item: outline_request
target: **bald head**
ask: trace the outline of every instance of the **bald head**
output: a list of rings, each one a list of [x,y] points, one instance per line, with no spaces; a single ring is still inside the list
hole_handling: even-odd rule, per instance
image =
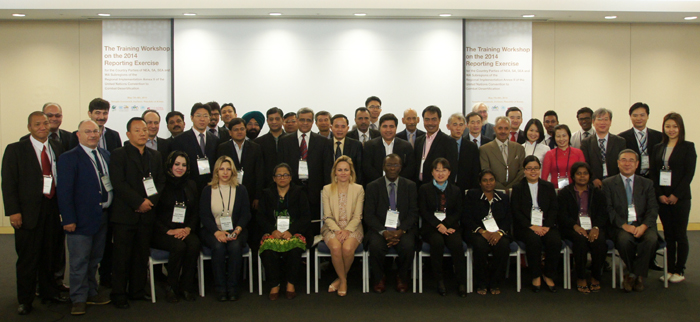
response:
[[[408,108],[410,109],[405,110],[403,114],[402,123],[406,126],[406,130],[410,132],[415,132],[417,126],[420,122],[420,118],[419,118],[417,113],[414,109]]]
[[[80,144],[87,147],[91,149],[97,148],[99,142],[100,136],[100,129],[97,123],[89,119],[80,122],[77,134]]]

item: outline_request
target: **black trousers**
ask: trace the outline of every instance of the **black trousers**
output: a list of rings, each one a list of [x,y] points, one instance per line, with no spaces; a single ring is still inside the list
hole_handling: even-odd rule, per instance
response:
[[[667,243],[668,267],[668,272],[671,273],[683,274],[689,253],[689,246],[687,230],[691,205],[691,199],[680,200],[674,205],[667,205],[659,203],[659,216],[663,225],[665,239]]]
[[[55,250],[55,243],[57,228],[61,228],[58,208],[56,197],[49,199],[43,197],[41,203],[41,209],[36,227],[32,229],[21,228],[15,230],[15,247],[18,257],[16,264],[17,294],[19,304],[31,305],[35,297],[37,281],[38,279],[40,296],[46,298],[56,296],[59,292],[55,286],[54,270],[57,257]]]
[[[434,278],[438,282],[444,280],[443,271],[444,248],[447,247],[451,254],[456,274],[456,279],[460,285],[466,285],[466,259],[462,244],[462,237],[459,231],[449,235],[443,235],[436,228],[422,234],[422,239],[430,245],[430,260]]]
[[[576,275],[577,279],[586,279],[586,272],[587,254],[590,252],[592,260],[591,265],[591,276],[595,279],[599,281],[601,280],[603,267],[607,253],[607,246],[605,236],[605,232],[601,229],[598,238],[592,242],[572,229],[566,228],[561,231],[563,237],[571,241],[574,244],[572,248],[575,266]]]
[[[201,248],[201,244],[198,237],[195,233],[191,232],[183,241],[174,237],[163,233],[154,233],[152,239],[152,247],[170,252],[167,265],[168,279],[168,283],[170,287],[176,290],[181,290],[189,292],[197,292],[196,278],[197,270],[197,262]]]
[[[636,276],[647,277],[651,257],[655,252],[657,247],[658,235],[656,227],[649,227],[640,238],[636,238],[631,234],[621,229],[617,229],[615,244],[618,251],[622,259],[627,266],[630,274],[634,274]]]
[[[62,226],[60,224],[56,227],[56,231],[53,243],[54,250],[53,251],[56,257],[55,261],[53,263],[54,278],[56,286],[63,285],[63,280],[65,275],[66,267],[66,236]]]
[[[529,228],[523,228],[519,227],[515,229],[515,238],[526,245],[526,257],[528,261],[528,267],[533,279],[537,278],[543,275],[549,278],[554,278],[560,260],[562,244],[560,234],[557,228],[552,227],[547,234],[541,237]],[[541,267],[541,258],[543,250],[545,255],[544,270]]]
[[[134,225],[112,223],[114,240],[113,255],[113,266],[111,299],[116,302],[127,300],[127,293],[129,298],[140,298],[146,295],[145,288],[147,280],[148,260],[150,253],[150,245],[152,233],[152,224],[139,223]]]
[[[281,284],[283,275],[286,275],[287,282],[296,286],[300,284],[300,274],[302,266],[302,254],[305,252],[299,248],[295,248],[285,252],[277,252],[270,250],[265,250],[260,254],[261,260],[265,270],[266,278],[271,288]]]
[[[507,267],[508,259],[510,255],[510,244],[513,240],[508,236],[502,236],[498,243],[492,246],[488,242],[481,234],[472,232],[465,232],[465,241],[473,248],[474,282],[478,290],[489,287],[494,288],[499,288],[504,280]],[[488,253],[492,253],[492,257],[489,261]]]
[[[385,258],[389,250],[386,240],[382,235],[372,231],[367,231],[367,248],[370,252],[369,256],[370,272],[375,284],[379,282],[384,276],[384,264]],[[398,275],[404,283],[409,281],[411,268],[415,254],[415,233],[408,232],[402,235],[398,244],[393,246],[398,255]]]
[[[108,227],[106,236],[105,247],[103,257],[100,263],[98,271],[100,278],[100,283],[111,283],[112,279],[112,271],[113,249],[113,228],[111,224]]]

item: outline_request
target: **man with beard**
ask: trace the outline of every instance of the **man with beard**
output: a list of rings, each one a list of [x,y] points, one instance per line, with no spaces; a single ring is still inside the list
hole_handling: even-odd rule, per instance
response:
[[[220,107],[217,101],[212,101],[205,104],[210,106],[211,111],[210,120],[208,124],[208,131],[213,134],[219,139],[220,139],[223,133],[228,131],[225,127],[219,127],[220,117]]]
[[[258,111],[252,111],[243,115],[242,119],[246,122],[246,134],[247,140],[252,140],[258,137],[261,129],[264,125],[265,121],[264,117],[262,113]]]
[[[370,111],[364,107],[360,107],[355,110],[355,128],[347,134],[347,137],[352,138],[359,141],[364,145],[368,141],[377,137],[380,137],[381,135],[380,131],[376,130],[370,129]]]
[[[170,111],[166,116],[166,121],[168,130],[171,134],[171,139],[177,136],[183,132],[185,127],[184,114],[178,111]]]
[[[89,109],[88,114],[89,118],[97,123],[101,132],[101,136],[98,145],[98,147],[108,150],[110,153],[117,148],[122,147],[122,141],[118,132],[104,126],[108,120],[110,104],[109,102],[101,98],[94,98],[89,104]],[[77,131],[75,131],[71,137],[70,147],[71,149],[79,145],[79,141],[77,135]]]

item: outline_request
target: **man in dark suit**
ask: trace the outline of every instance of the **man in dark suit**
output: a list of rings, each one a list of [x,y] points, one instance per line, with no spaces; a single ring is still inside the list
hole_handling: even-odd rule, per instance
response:
[[[217,101],[211,101],[205,104],[210,107],[211,112],[210,113],[210,120],[206,130],[216,136],[217,140],[223,140],[224,133],[228,133],[228,129],[224,126],[219,126],[220,118],[220,107]]]
[[[50,125],[49,132],[49,139],[56,140],[61,144],[65,152],[70,148],[71,136],[71,132],[59,128],[61,127],[63,116],[62,109],[58,103],[49,102],[44,104],[42,111],[47,117],[49,120]],[[20,138],[22,140],[29,139],[30,133]]]
[[[108,223],[108,209],[113,199],[113,193],[109,177],[108,167],[110,159],[108,151],[97,147],[100,136],[99,126],[92,120],[84,120],[79,125],[78,132],[79,146],[62,154],[57,167],[58,174],[61,179],[57,184],[62,225],[67,235],[67,245],[70,256],[70,296],[72,304],[71,315],[85,315],[87,304],[99,305],[110,303],[109,297],[98,297],[96,276],[98,265],[102,258],[105,245]]]
[[[543,122],[544,127],[546,131],[545,138],[543,142],[551,148],[549,149],[553,149],[557,147],[556,141],[554,137],[555,136],[554,129],[559,123],[558,116],[556,112],[552,110],[548,110],[544,115]]]
[[[364,218],[367,228],[365,236],[365,244],[370,253],[369,259],[371,274],[374,283],[373,290],[378,293],[384,293],[386,280],[384,270],[384,261],[390,247],[394,248],[398,255],[397,291],[404,293],[408,291],[409,272],[411,268],[415,254],[415,246],[418,220],[417,191],[415,183],[405,178],[399,176],[402,162],[400,157],[394,153],[384,158],[384,166],[385,175],[369,183],[366,188],[364,207]]]
[[[509,140],[517,143],[522,144],[526,142],[527,138],[523,130],[518,129],[522,123],[522,111],[517,107],[511,107],[506,110],[505,116],[509,118],[511,122],[511,127],[509,136]]]
[[[454,113],[448,120],[447,127],[451,133],[450,137],[457,143],[458,157],[456,165],[450,165],[455,174],[456,185],[460,187],[463,195],[469,189],[478,187],[478,175],[481,168],[479,154],[479,149],[475,143],[469,141],[464,135],[466,127],[465,117],[460,113]],[[474,114],[478,118],[479,114]]]
[[[317,134],[329,139],[332,139],[333,137],[331,129],[331,114],[327,111],[318,111],[315,116],[315,122],[318,129],[319,130]]]
[[[434,160],[441,157],[447,159],[452,166],[457,164],[458,155],[457,144],[450,136],[444,133],[438,128],[441,121],[441,111],[437,106],[431,105],[423,110],[422,115],[425,128],[427,132],[425,136],[419,137],[416,141],[414,155],[417,165],[414,177],[418,185],[428,183],[432,183],[433,178],[432,173],[432,164]],[[449,181],[454,182],[455,177],[457,170],[450,174]]]
[[[99,125],[102,135],[98,144],[99,147],[107,150],[111,153],[115,149],[122,146],[122,141],[118,132],[104,126],[108,120],[110,108],[110,103],[102,98],[94,98],[89,104],[88,117]],[[77,131],[74,131],[71,136],[70,149],[78,146],[79,142],[77,136]]]
[[[376,138],[369,141],[364,145],[363,154],[363,162],[362,166],[363,172],[363,182],[368,183],[384,176],[384,161],[385,157],[391,154],[396,154],[400,157],[402,165],[400,175],[405,178],[411,178],[415,176],[416,169],[414,151],[410,144],[406,141],[396,139],[396,128],[398,120],[393,114],[389,113],[382,116],[379,121],[380,125],[381,137]]]
[[[18,300],[19,304],[18,311],[20,315],[29,314],[33,308],[32,303],[35,297],[37,279],[38,279],[40,296],[46,301],[51,300],[65,303],[69,299],[59,292],[54,281],[55,264],[57,252],[56,235],[62,231],[60,224],[55,185],[57,176],[56,161],[63,151],[62,146],[54,140],[49,140],[49,119],[41,112],[37,111],[29,114],[27,127],[31,134],[30,138],[8,145],[3,156],[1,175],[5,215],[9,216],[10,222],[15,230],[15,246],[18,257],[16,265],[16,276]],[[63,244],[57,245],[62,248]]]
[[[181,112],[177,111],[172,111],[166,114],[166,121],[168,130],[171,134],[171,139],[183,133],[185,125],[184,116]]]
[[[191,165],[191,177],[197,183],[198,191],[200,191],[211,181],[213,168],[216,161],[216,151],[218,144],[218,138],[210,132],[206,131],[207,125],[210,121],[210,109],[208,105],[200,103],[195,103],[191,109],[191,120],[193,125],[191,129],[174,138],[172,144],[172,150],[177,150],[185,152],[189,156],[188,164]]]
[[[650,158],[653,153],[654,146],[662,141],[663,136],[661,132],[646,127],[649,116],[649,106],[641,102],[637,102],[632,105],[629,110],[630,119],[634,127],[618,135],[626,140],[626,148],[631,149],[640,155],[640,166],[636,169],[636,174],[649,178]]]
[[[601,188],[602,184],[602,180],[608,177],[617,175],[619,171],[616,161],[616,156],[625,148],[626,144],[625,139],[613,134],[609,133],[612,117],[612,111],[604,108],[600,108],[593,113],[593,125],[595,129],[596,135],[590,136],[582,141],[581,148],[586,161],[591,167],[591,180],[597,188]]]
[[[113,270],[111,298],[113,304],[118,308],[129,308],[127,297],[133,300],[150,300],[145,291],[151,237],[153,224],[155,220],[155,210],[160,196],[159,192],[164,190],[165,178],[161,156],[158,151],[146,148],[148,133],[146,122],[141,118],[136,117],[129,120],[127,124],[127,135],[131,144],[127,145],[112,152],[109,170],[111,182],[114,188],[114,200],[112,205],[110,222],[113,227],[114,246],[113,251]]]
[[[481,118],[482,127],[480,132],[482,136],[490,141],[495,139],[495,132],[494,125],[488,122],[488,107],[485,103],[481,102],[476,102],[472,108],[472,112],[479,114]],[[468,116],[466,120],[469,120]]]
[[[418,129],[417,130],[417,126],[420,122],[420,117],[417,116],[417,112],[413,109],[409,109],[405,110],[403,115],[402,122],[406,128],[402,132],[397,133],[396,137],[408,141],[412,147],[415,147],[415,142],[417,138],[425,135],[425,132]]]
[[[221,106],[220,115],[224,125],[221,127],[219,127],[219,131],[220,135],[219,142],[222,143],[227,141],[231,139],[230,136],[227,125],[232,119],[237,118],[237,113],[235,108],[232,103],[226,103]]]
[[[641,176],[634,175],[639,163],[638,155],[630,149],[620,151],[617,162],[620,175],[614,175],[604,180],[603,189],[607,202],[607,207],[613,228],[613,236],[615,240],[616,247],[629,272],[624,276],[623,287],[626,292],[633,290],[641,292],[644,288],[644,278],[647,278],[650,261],[657,247],[657,231],[656,222],[658,215],[658,206],[652,181]]]
[[[467,139],[478,147],[480,147],[492,141],[493,140],[482,134],[482,122],[483,120],[481,114],[474,112],[470,112],[465,118],[467,125],[469,135],[464,137]]]
[[[347,135],[347,137],[360,141],[363,144],[370,140],[381,136],[380,132],[369,128],[370,122],[370,113],[368,109],[364,107],[360,107],[355,110],[355,129],[351,130]]]
[[[292,168],[292,179],[295,184],[302,186],[308,197],[312,216],[312,220],[320,220],[320,193],[324,185],[330,183],[330,173],[333,161],[330,157],[331,141],[317,134],[311,132],[314,120],[314,114],[312,110],[308,108],[302,108],[297,112],[298,130],[282,137],[279,143],[279,161],[286,163]],[[320,234],[320,225],[312,225],[315,235]]]
[[[332,138],[332,147],[330,151],[333,162],[343,155],[350,157],[352,161],[356,179],[356,183],[362,184],[362,156],[363,146],[359,141],[346,137],[349,127],[349,122],[346,116],[341,114],[336,114],[331,119],[333,140]]]
[[[266,115],[269,132],[262,136],[255,139],[254,142],[260,145],[264,162],[263,175],[264,187],[268,187],[273,183],[272,178],[273,174],[272,171],[278,163],[278,149],[280,137],[285,133],[282,128],[283,124],[283,111],[276,107],[274,107],[267,110]]]
[[[165,139],[158,137],[158,133],[160,128],[160,122],[161,118],[158,112],[154,110],[147,110],[142,114],[142,118],[146,121],[148,128],[148,139],[146,145],[146,147],[156,150],[160,153],[165,165],[165,163],[167,158],[171,151],[172,139]]]

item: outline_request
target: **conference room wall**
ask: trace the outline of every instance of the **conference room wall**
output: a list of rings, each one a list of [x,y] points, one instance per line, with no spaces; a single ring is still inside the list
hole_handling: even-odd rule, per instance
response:
[[[642,101],[651,105],[650,127],[660,129],[663,116],[670,111],[680,112],[685,118],[687,126],[686,138],[697,142],[700,130],[691,123],[696,115],[694,103],[700,101],[699,84],[694,76],[700,74],[700,61],[695,58],[700,50],[700,26],[679,24],[637,24],[545,23],[533,23],[533,115],[540,117],[550,108],[558,112],[561,123],[569,124],[574,131],[578,128],[574,113],[582,106],[610,108],[614,114],[612,132],[617,133],[631,127],[626,111],[633,102]],[[47,101],[58,101],[64,108],[64,129],[74,130],[80,120],[86,117],[87,105],[91,99],[101,95],[101,21],[1,21],[0,26],[0,126],[0,153],[11,143],[27,132],[25,124],[28,113],[39,109]],[[11,232],[9,221],[4,215],[4,209],[0,207],[0,232]],[[695,206],[690,219],[690,223],[700,223],[700,213]],[[700,191],[700,180],[695,180],[691,186],[694,191]]]

